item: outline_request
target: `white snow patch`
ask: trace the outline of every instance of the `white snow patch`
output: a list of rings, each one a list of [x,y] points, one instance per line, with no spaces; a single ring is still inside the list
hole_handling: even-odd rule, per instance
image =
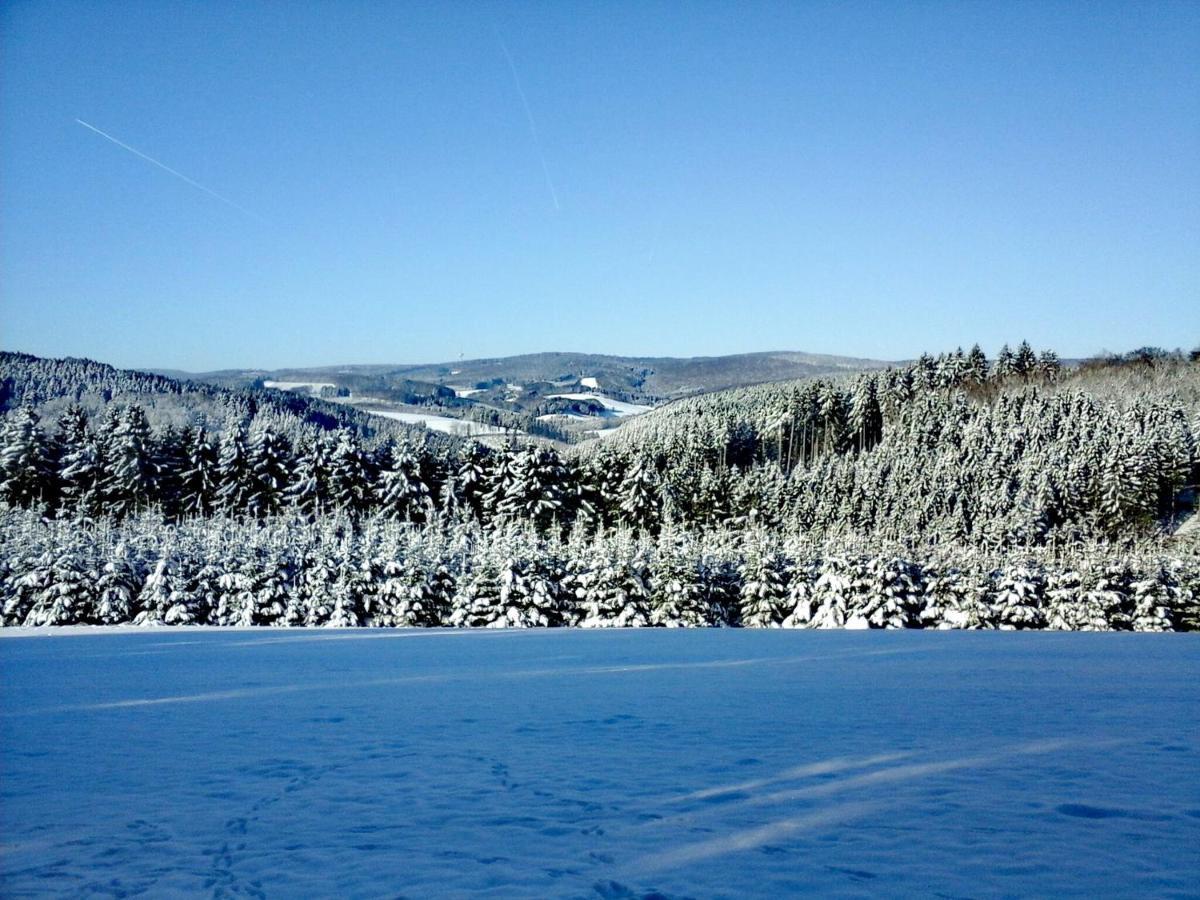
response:
[[[556,399],[583,400],[591,401],[601,404],[611,415],[618,416],[635,415],[649,411],[652,407],[617,400],[602,394],[582,393],[566,393],[562,394],[549,395],[548,399]]]
[[[457,397],[462,398],[466,398],[476,394],[483,393],[483,389],[469,388],[451,385],[446,386],[452,389]]]
[[[461,419],[443,416],[380,410],[363,410],[368,413],[408,424],[421,425],[431,430],[461,436],[494,435],[505,434],[506,430],[502,428]]]
[[[599,384],[596,377],[585,377],[580,379],[580,382],[582,386],[596,390],[599,390]]]
[[[321,389],[326,387],[333,388],[337,386],[333,383],[305,382],[275,381],[267,380],[263,382],[264,388],[273,388],[278,390],[307,392],[313,395],[318,395]]]

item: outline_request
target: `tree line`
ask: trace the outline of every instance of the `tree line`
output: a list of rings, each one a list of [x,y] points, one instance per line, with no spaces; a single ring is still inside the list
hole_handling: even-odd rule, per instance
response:
[[[231,415],[215,430],[198,423],[152,429],[144,405],[109,403],[97,417],[72,403],[48,432],[29,403],[9,413],[0,429],[0,501],[52,515],[119,518],[154,508],[170,521],[217,514],[261,519],[290,510],[315,519],[336,510],[356,518],[374,515],[420,524],[432,515],[467,516],[488,525],[525,522],[542,531],[564,533],[578,523],[591,528],[627,527],[655,532],[668,524],[694,528],[764,527],[818,536],[846,532],[922,542],[954,542],[999,547],[1143,536],[1170,524],[1187,507],[1186,490],[1200,471],[1195,403],[1177,387],[1200,383],[1194,363],[1172,371],[1135,393],[1089,394],[1087,382],[1060,383],[1053,355],[1019,351],[1002,383],[979,351],[919,361],[907,368],[733,391],[678,402],[625,424],[617,435],[562,452],[541,441],[490,448],[474,442],[362,434],[351,427],[324,430],[266,413]],[[996,393],[976,397],[968,388],[992,383]]]
[[[622,425],[617,434],[564,450],[534,440],[491,447],[408,429],[368,429],[307,419],[264,403],[249,405],[225,396],[213,407],[179,409],[172,394],[118,392],[100,403],[94,391],[63,394],[70,380],[57,373],[47,386],[33,375],[59,371],[47,360],[5,376],[25,397],[0,424],[0,524],[4,534],[4,623],[191,622],[214,624],[704,624],[1151,628],[1194,628],[1196,546],[1162,537],[1193,509],[1200,465],[1200,365],[1154,354],[1108,366],[1063,369],[1053,354],[1023,348],[991,363],[979,350],[920,358],[909,366],[848,376],[763,385],[678,401]]]
[[[699,532],[666,528],[656,535],[624,529],[548,536],[524,525],[490,529],[468,520],[413,525],[375,516],[355,522],[340,512],[315,521],[276,517],[261,523],[222,517],[171,524],[151,515],[88,523],[43,518],[30,511],[13,511],[0,522],[0,595],[4,625],[135,624],[177,625],[543,627],[703,626],[1125,630],[1150,631],[1193,630],[1200,626],[1200,559],[1177,557],[1154,544],[1121,550],[1110,545],[1078,545],[1065,552],[1041,548],[1000,554],[963,547],[913,549],[848,538],[816,542],[757,529]]]

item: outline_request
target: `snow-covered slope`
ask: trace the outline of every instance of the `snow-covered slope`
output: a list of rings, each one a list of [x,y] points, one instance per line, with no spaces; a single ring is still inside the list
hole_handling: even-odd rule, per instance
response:
[[[471,421],[443,416],[383,410],[363,410],[371,414],[413,425],[422,425],[429,429],[459,436],[476,436],[505,434],[504,429]]]
[[[308,393],[314,396],[318,396],[322,388],[336,388],[335,384],[331,382],[309,382],[275,381],[268,380],[263,382],[264,388],[272,388],[280,390]]]
[[[98,635],[15,637],[0,631],[0,760],[0,896],[457,897],[734,897],[1000,896],[1186,897],[1200,884],[1200,657],[1192,635],[624,630],[290,632],[115,629]]]
[[[648,411],[654,407],[620,401],[599,393],[565,393],[548,395],[547,399],[589,400],[600,404],[607,410],[609,415],[620,417],[639,414]]]

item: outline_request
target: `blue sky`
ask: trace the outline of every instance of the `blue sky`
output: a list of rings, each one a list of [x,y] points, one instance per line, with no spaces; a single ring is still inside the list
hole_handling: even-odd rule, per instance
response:
[[[14,3],[0,6],[0,345],[43,355],[84,355],[125,366],[193,369],[440,360],[552,350],[683,356],[785,349],[897,359],[979,341],[989,350],[1025,338],[1069,356],[1149,344],[1191,347],[1200,342],[1200,4],[1190,3],[375,3]],[[77,118],[152,157],[230,204],[82,127]]]

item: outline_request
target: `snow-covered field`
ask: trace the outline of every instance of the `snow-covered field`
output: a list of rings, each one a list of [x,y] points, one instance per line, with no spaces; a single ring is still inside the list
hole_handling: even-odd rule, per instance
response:
[[[0,896],[78,895],[635,897],[936,896],[1195,896],[1200,867],[1200,641],[1194,635],[743,631],[320,631],[119,629],[101,633],[7,632],[0,640]]]
[[[506,433],[505,429],[493,426],[456,418],[420,413],[409,413],[384,410],[366,409],[364,412],[409,424],[422,425],[431,430],[462,436],[497,435]]]
[[[305,382],[271,381],[263,381],[263,387],[287,391],[301,391],[315,396],[319,395],[322,388],[333,388],[337,386],[333,383]]]
[[[610,415],[619,416],[634,415],[648,411],[654,407],[620,401],[599,393],[565,393],[548,395],[548,399],[590,400],[600,404],[607,410]]]

